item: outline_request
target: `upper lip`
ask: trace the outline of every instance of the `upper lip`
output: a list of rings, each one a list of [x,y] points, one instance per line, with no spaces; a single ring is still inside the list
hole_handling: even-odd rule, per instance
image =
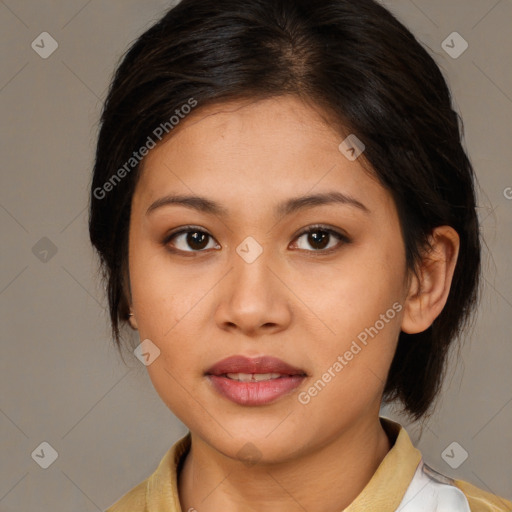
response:
[[[229,357],[217,362],[204,373],[207,375],[221,375],[231,373],[264,374],[267,373],[277,373],[285,375],[307,375],[303,370],[292,366],[277,358],[269,356],[251,358],[239,355]]]

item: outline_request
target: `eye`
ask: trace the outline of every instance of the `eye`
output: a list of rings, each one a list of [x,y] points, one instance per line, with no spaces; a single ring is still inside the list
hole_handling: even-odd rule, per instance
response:
[[[206,249],[213,248],[208,246],[209,239],[214,240],[212,236],[203,230],[194,226],[186,226],[180,230],[170,234],[163,240],[163,245],[167,247],[174,252],[187,252],[191,253],[198,252],[205,252]],[[350,243],[350,239],[345,235],[333,229],[320,225],[315,225],[308,228],[297,236],[296,240],[306,236],[306,243],[313,247],[313,251],[308,252],[330,252],[337,249],[341,243]],[[338,239],[339,243],[333,245],[329,243],[333,237]],[[308,250],[306,247],[297,247],[302,250]],[[221,248],[217,243],[216,249]]]
[[[316,226],[312,226],[298,235],[297,240],[306,236],[305,241],[315,249],[309,252],[330,252],[337,249],[342,244],[340,243],[328,246],[333,237],[344,243],[350,243],[350,239],[345,235],[325,226],[317,225]],[[309,250],[306,247],[297,247],[301,249]]]
[[[204,252],[205,249],[209,248],[207,242],[210,237],[213,241],[213,237],[203,230],[200,229],[193,226],[186,226],[186,227],[167,236],[163,242],[164,245],[169,247],[173,251],[190,252]],[[173,244],[169,244],[172,240],[176,240]],[[187,249],[187,245],[191,250]],[[181,247],[178,245],[181,243]]]

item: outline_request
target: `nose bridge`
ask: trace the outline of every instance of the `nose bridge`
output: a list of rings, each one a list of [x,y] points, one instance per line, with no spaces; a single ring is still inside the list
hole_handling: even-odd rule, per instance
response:
[[[219,304],[217,320],[225,323],[234,324],[243,330],[252,331],[264,325],[271,324],[281,325],[286,323],[289,316],[284,291],[282,285],[275,275],[275,269],[278,265],[270,247],[259,243],[254,237],[249,236],[230,252],[230,263],[231,271],[224,287]]]
[[[254,236],[247,236],[235,249],[231,255],[231,262],[234,267],[233,272],[233,283],[236,290],[243,293],[248,292],[264,296],[267,294],[261,292],[269,292],[272,287],[271,281],[275,278],[270,269],[272,266],[272,250],[269,244],[265,244],[258,242]]]

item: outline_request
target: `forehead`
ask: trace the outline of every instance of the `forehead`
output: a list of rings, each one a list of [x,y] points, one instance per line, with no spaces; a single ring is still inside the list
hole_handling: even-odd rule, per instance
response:
[[[362,165],[362,157],[354,161],[348,160],[338,148],[344,137],[323,111],[292,96],[264,100],[232,102],[200,108],[182,120],[176,131],[149,153],[143,162],[142,173],[135,194],[143,203],[150,203],[168,191],[176,191],[222,197],[223,201],[253,201],[262,204],[262,199],[277,198],[335,189],[352,196],[370,195],[383,196],[388,195],[378,182]]]
[[[233,155],[237,157],[252,156],[252,161],[273,160],[290,154],[285,149],[302,147],[301,154],[310,153],[316,160],[320,151],[340,138],[333,126],[323,118],[323,113],[294,96],[283,96],[262,100],[243,100],[199,107],[185,118],[156,149],[148,155],[145,165],[156,159],[160,159],[170,152],[174,155],[185,156],[189,159],[196,155],[203,157],[205,153],[212,155]],[[311,151],[312,144],[316,147],[316,151]],[[286,148],[281,145],[286,143]]]

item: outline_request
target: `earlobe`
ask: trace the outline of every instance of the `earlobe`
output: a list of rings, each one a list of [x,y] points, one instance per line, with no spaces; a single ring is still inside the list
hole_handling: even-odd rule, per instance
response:
[[[402,331],[411,334],[419,333],[429,328],[445,306],[450,290],[459,250],[460,240],[457,232],[451,226],[441,226],[434,229],[430,237],[431,246],[427,251],[417,269],[416,273],[411,275],[408,293],[405,304],[401,327]]]
[[[138,327],[136,319],[132,309],[132,304],[131,287],[128,270],[125,265],[122,270],[122,274],[123,278],[122,281],[123,293],[126,298],[127,306],[129,307],[130,311],[127,319],[130,326],[133,330],[138,330]]]
[[[133,313],[131,311],[129,314],[128,321],[132,329],[137,330],[138,330],[138,327],[137,322]]]

